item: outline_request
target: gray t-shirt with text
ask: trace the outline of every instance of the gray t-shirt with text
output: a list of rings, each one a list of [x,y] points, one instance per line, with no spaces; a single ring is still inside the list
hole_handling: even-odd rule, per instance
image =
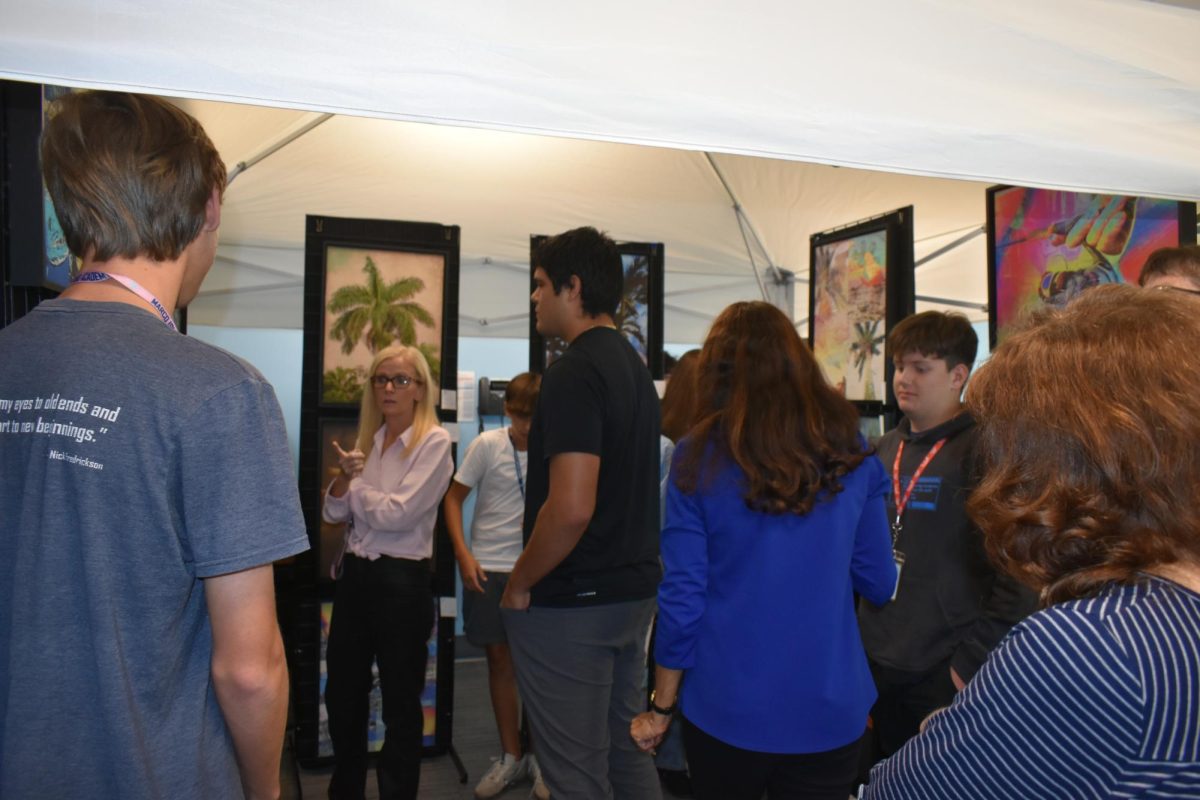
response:
[[[213,690],[210,672],[212,639],[203,579],[269,563],[308,549],[280,408],[271,387],[254,368],[221,350],[168,330],[156,316],[129,305],[57,299],[43,303],[0,335],[0,798],[239,798],[242,794],[230,735]]]

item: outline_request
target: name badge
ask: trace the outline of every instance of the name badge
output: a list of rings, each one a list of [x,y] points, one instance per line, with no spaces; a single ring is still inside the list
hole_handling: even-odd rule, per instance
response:
[[[906,559],[905,554],[898,550],[893,549],[893,558],[896,568],[896,584],[890,600],[894,602],[898,594],[902,572]]]

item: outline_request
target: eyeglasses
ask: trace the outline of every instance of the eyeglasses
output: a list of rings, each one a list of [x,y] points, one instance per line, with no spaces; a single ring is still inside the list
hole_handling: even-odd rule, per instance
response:
[[[1200,295],[1200,289],[1192,289],[1183,287],[1164,284],[1160,284],[1153,287],[1154,290],[1159,291],[1169,291],[1180,292],[1195,295]]]
[[[413,383],[417,382],[416,379],[404,374],[398,374],[394,376],[390,376],[378,374],[372,377],[372,383],[379,388],[384,388],[390,384],[393,384],[398,389],[406,387]]]

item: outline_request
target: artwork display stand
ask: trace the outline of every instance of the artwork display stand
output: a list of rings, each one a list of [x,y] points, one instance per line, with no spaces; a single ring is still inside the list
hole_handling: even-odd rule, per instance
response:
[[[328,568],[342,544],[342,528],[321,522],[322,498],[336,463],[331,443],[351,444],[356,437],[360,399],[375,352],[396,342],[419,348],[429,362],[439,389],[438,419],[443,423],[457,422],[456,402],[460,228],[438,224],[310,216],[306,217],[305,290],[299,481],[302,504],[312,549],[282,569],[281,614],[293,679],[296,755],[305,766],[321,766],[331,761],[322,742],[323,630],[332,613],[334,586]],[[439,513],[434,539],[431,580],[437,611],[425,699],[427,710],[425,756],[449,754],[464,784],[468,776],[452,742],[455,633],[455,611],[441,614],[456,593],[454,556]]]

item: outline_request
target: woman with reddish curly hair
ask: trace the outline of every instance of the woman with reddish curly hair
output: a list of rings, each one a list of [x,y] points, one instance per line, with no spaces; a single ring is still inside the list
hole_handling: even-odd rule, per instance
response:
[[[694,791],[698,798],[818,797],[845,800],[852,787],[868,713],[876,695],[855,617],[854,592],[879,605],[887,602],[897,584],[884,503],[889,484],[885,471],[859,434],[857,410],[825,381],[813,356],[785,314],[765,302],[730,305],[715,321],[700,354],[694,390],[700,406],[673,462],[661,548],[666,573],[659,591],[655,689],[650,710],[634,719],[631,735],[645,750],[659,744],[670,723],[682,678],[683,732]]]
[[[1015,627],[952,706],[930,718],[924,733],[873,771],[866,798],[959,796],[981,798],[1081,797],[1200,797],[1200,446],[1200,301],[1181,293],[1148,291],[1128,286],[1104,286],[1088,291],[1063,311],[1053,312],[1004,342],[969,386],[967,403],[980,424],[979,450],[984,477],[968,506],[997,565],[1040,592],[1045,608]]]

